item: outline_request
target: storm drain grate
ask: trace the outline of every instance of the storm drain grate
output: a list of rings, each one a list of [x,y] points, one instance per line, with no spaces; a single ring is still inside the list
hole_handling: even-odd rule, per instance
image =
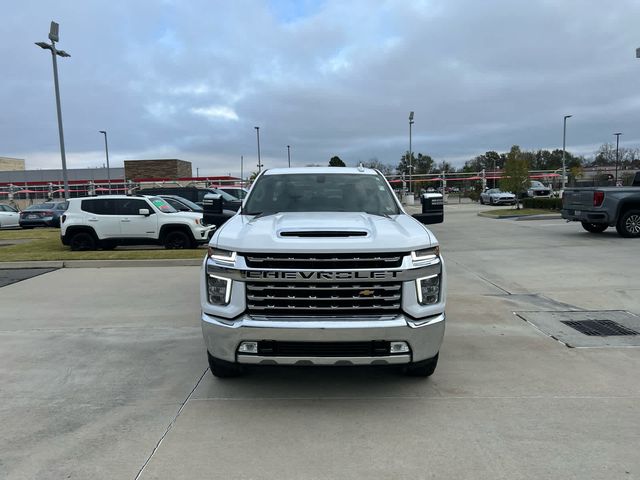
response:
[[[609,336],[625,336],[629,335],[634,336],[640,333],[625,327],[611,320],[583,320],[581,321],[562,321],[560,322],[576,330],[585,335],[602,337]]]

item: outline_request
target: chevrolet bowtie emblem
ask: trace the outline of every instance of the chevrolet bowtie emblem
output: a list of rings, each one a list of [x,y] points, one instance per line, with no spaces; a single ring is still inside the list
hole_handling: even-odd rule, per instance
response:
[[[374,291],[372,290],[364,290],[359,292],[359,296],[369,296],[374,294]]]

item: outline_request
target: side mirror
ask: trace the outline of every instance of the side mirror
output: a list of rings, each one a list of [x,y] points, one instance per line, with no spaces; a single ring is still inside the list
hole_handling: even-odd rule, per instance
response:
[[[205,214],[222,214],[223,210],[223,202],[222,195],[209,193],[204,196],[203,201],[203,210]]]
[[[444,220],[444,213],[443,209],[444,203],[442,194],[436,193],[426,193],[421,195],[422,213],[413,215],[421,224],[431,224],[442,223]]]
[[[150,216],[150,210],[148,209],[139,209],[139,215]]]

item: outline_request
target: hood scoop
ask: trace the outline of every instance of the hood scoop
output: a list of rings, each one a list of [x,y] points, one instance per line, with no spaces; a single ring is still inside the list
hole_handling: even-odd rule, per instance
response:
[[[278,234],[282,237],[291,237],[314,238],[334,238],[338,237],[342,238],[347,237],[364,237],[368,236],[368,231],[356,231],[334,230],[305,230],[303,231],[283,231]]]

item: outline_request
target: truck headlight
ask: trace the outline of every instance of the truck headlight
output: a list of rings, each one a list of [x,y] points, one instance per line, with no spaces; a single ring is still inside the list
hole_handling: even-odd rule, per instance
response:
[[[224,278],[209,274],[207,278],[208,299],[210,304],[219,305],[226,305],[229,303],[231,295],[231,288],[232,280],[228,278]]]
[[[431,247],[410,252],[413,262],[420,261],[432,260],[439,256],[440,252],[439,246]]]
[[[208,256],[214,260],[225,263],[234,264],[236,259],[236,252],[229,251],[216,248],[209,246],[208,249]]]
[[[416,283],[418,303],[422,305],[430,305],[435,304],[439,301],[440,285],[440,274],[430,276],[417,279]]]

